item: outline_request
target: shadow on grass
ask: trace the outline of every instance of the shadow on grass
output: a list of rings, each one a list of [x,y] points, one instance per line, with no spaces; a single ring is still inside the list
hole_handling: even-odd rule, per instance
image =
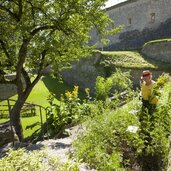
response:
[[[61,94],[63,94],[68,91],[73,91],[74,86],[75,85],[71,86],[65,82],[63,81],[64,82],[60,82],[57,78],[53,78],[53,77],[49,75],[45,75],[42,79],[43,82],[49,91],[49,92],[53,92],[51,93],[55,94],[57,100],[60,100]],[[85,92],[82,92],[80,90],[78,95],[81,100],[83,100],[86,96]]]

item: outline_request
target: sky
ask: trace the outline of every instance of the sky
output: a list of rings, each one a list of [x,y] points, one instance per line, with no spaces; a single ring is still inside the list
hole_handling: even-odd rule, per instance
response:
[[[108,2],[106,2],[106,8],[107,8],[114,5],[124,1],[127,1],[125,0],[108,0]]]

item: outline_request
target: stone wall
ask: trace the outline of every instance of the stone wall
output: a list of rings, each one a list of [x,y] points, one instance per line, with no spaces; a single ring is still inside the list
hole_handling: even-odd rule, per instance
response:
[[[17,90],[17,87],[13,84],[0,84],[0,100],[8,98],[16,94]],[[5,78],[9,80],[11,80],[15,79],[15,74],[9,74],[11,75],[6,75]]]
[[[86,58],[81,59],[77,62],[76,62],[72,65],[72,69],[63,71],[62,72],[63,79],[70,85],[78,85],[80,89],[84,91],[86,87],[87,88],[90,88],[93,93],[94,91],[95,83],[97,76],[104,76],[105,74],[104,68],[98,65],[100,58],[100,54],[97,53],[95,56],[93,56]]]
[[[97,76],[103,76],[103,77],[107,76],[106,69],[102,66],[100,64],[101,57],[100,53],[96,53],[95,55],[90,57],[81,59],[80,61],[73,64],[73,68],[69,70],[62,71],[62,75],[64,80],[70,85],[78,85],[80,89],[84,91],[86,87],[87,88],[90,88],[92,94],[94,94],[95,90],[95,84]],[[138,87],[140,84],[140,79],[143,69],[122,69],[123,72],[128,71],[130,71],[131,77],[132,82],[133,80],[134,86]],[[164,71],[160,71],[152,70],[154,80],[158,78],[158,76],[162,74],[163,72]],[[116,69],[114,68],[107,68],[111,71],[113,71]]]
[[[15,95],[17,92],[17,88],[15,84],[0,84],[0,100],[10,98],[10,97]],[[5,78],[9,80],[14,80],[16,76],[15,74],[8,74],[10,75],[5,75]],[[23,84],[24,83],[24,87],[26,86],[24,82],[24,77],[23,79],[22,77]]]
[[[129,0],[127,1],[114,6],[107,9],[106,13],[115,21],[114,23],[114,27],[118,26],[119,25],[123,25],[123,30],[118,34],[114,36],[109,36],[107,37],[110,39],[110,43],[106,46],[102,48],[105,50],[118,50],[132,48],[136,48],[140,47],[146,42],[151,40],[171,37],[171,12],[170,8],[171,4],[171,0]],[[92,39],[89,44],[92,44],[96,42],[99,42],[99,37],[101,36],[97,34],[95,30],[93,31],[92,32]],[[101,49],[102,45],[99,43],[97,48]]]
[[[142,49],[142,53],[149,58],[150,58],[160,61],[164,62],[171,63],[171,41],[167,42],[163,42],[153,43],[145,45]]]
[[[12,84],[0,84],[0,100],[8,98],[16,94],[17,90],[16,86]]]

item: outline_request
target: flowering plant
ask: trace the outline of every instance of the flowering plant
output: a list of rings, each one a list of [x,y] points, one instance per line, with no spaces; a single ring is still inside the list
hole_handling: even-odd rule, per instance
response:
[[[166,83],[170,80],[170,77],[168,73],[163,73],[157,80],[155,84],[154,85],[152,93],[149,99],[149,101],[153,101],[151,100],[156,96],[160,96],[161,94],[161,90],[162,88],[165,84]]]

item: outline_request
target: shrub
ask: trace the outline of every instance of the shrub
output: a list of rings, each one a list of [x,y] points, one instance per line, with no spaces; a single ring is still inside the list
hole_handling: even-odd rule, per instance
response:
[[[131,89],[133,85],[132,81],[130,80],[131,76],[130,77],[130,72],[123,72],[119,69],[116,69],[116,72],[111,75],[110,77],[112,80],[112,84],[114,91],[114,92],[118,92],[120,93],[124,91],[127,91]]]
[[[64,95],[61,95],[61,100],[59,104],[54,103],[54,96],[52,95],[49,96],[49,105],[50,103],[49,109],[49,113],[47,118],[48,134],[50,134],[50,137],[52,137],[63,134],[67,126],[72,125],[80,121],[85,116],[89,115],[90,113],[90,108],[85,99],[81,105],[81,101],[79,97],[78,96],[78,86],[75,86],[73,91],[71,92],[67,91]]]
[[[101,115],[97,115],[92,119],[87,121],[86,132],[80,135],[77,140],[74,144],[75,150],[75,155],[80,159],[88,163],[92,167],[100,171],[103,170],[133,170],[136,165],[139,169],[154,170],[165,170],[168,162],[169,156],[169,138],[171,127],[171,82],[163,84],[163,89],[160,89],[161,95],[157,107],[156,111],[153,115],[153,119],[151,120],[152,116],[148,115],[144,115],[144,120],[140,122],[139,118],[141,111],[142,104],[138,97],[134,97],[134,99],[121,108],[118,108],[114,111],[108,108],[101,110],[102,114]],[[151,165],[150,168],[146,168],[147,161]]]
[[[110,78],[106,78],[106,79],[100,76],[99,75],[96,79],[96,84],[95,88],[96,92],[96,98],[99,100],[105,100],[108,96],[109,98],[110,91],[112,87],[112,79]]]
[[[106,78],[104,78],[100,76],[97,77],[96,82],[95,88],[96,92],[96,96],[97,100],[103,100],[103,101],[107,99],[111,94],[112,93],[121,93],[121,92],[130,90],[131,87],[132,89],[132,81],[130,79],[130,72],[123,72],[119,69],[116,69],[116,73],[115,71],[110,77]]]
[[[23,148],[18,150],[12,150],[12,148],[4,158],[0,159],[0,171],[24,171],[66,171],[70,170],[75,171],[79,171],[79,166],[78,162],[76,162],[74,163],[68,160],[66,163],[61,163],[60,159],[59,158],[48,155],[47,151],[45,150],[37,151],[39,150],[31,151],[27,151]]]
[[[136,137],[139,135],[136,133],[131,133],[126,129],[131,125],[138,126],[138,119],[137,114],[140,104],[135,102],[134,100],[126,107],[124,107],[115,111],[110,111],[106,110],[102,115],[98,115],[94,118],[88,121],[86,127],[86,132],[80,135],[77,140],[74,144],[75,150],[75,155],[80,159],[87,163],[92,167],[98,170],[126,170],[126,168],[129,162],[128,159],[130,159],[132,163],[135,157],[135,156],[124,157],[128,154],[127,149],[132,156],[131,150],[133,150],[133,143],[137,144]],[[124,168],[125,165],[125,169]]]
[[[26,170],[39,171],[51,169],[52,170],[59,167],[59,161],[57,160],[55,160],[50,157],[48,157],[45,151],[40,151],[26,152],[25,149],[13,150],[11,149],[8,153],[6,157],[2,158],[0,161],[0,170],[3,171],[13,171],[18,170],[22,171]]]

